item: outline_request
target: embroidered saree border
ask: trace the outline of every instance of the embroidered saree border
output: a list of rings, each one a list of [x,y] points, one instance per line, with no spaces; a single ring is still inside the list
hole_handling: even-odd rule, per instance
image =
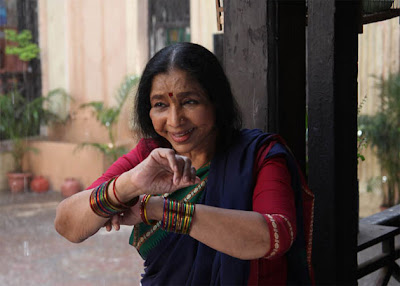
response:
[[[169,234],[167,232],[160,228],[161,224],[161,221],[158,221],[155,225],[151,226],[146,225],[142,223],[135,225],[130,238],[129,243],[136,248],[143,259],[145,259],[150,251],[164,238]],[[209,168],[210,164],[208,164],[198,170],[197,175],[201,178],[201,182],[197,185],[184,188],[173,193],[164,195],[164,197],[168,197],[175,200],[179,201],[195,203],[199,200],[200,196],[206,185],[208,176]]]

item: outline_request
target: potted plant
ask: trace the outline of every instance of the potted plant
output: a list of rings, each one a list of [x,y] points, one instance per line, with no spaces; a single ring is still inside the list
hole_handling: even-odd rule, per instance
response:
[[[8,174],[10,188],[12,192],[18,192],[23,190],[28,183],[28,178],[32,175],[23,171],[22,163],[25,153],[31,151],[38,152],[27,144],[26,138],[33,135],[37,134],[41,125],[47,124],[51,122],[61,122],[65,121],[57,113],[53,112],[46,106],[51,104],[51,99],[56,96],[66,96],[65,90],[60,89],[52,90],[46,97],[39,97],[33,100],[30,100],[21,95],[19,91],[14,90],[6,94],[0,95],[0,140],[10,140],[9,150],[7,150],[12,156],[14,163],[14,170]]]
[[[359,117],[359,127],[365,135],[370,146],[374,148],[375,153],[380,161],[381,167],[386,179],[387,190],[383,192],[383,198],[382,207],[389,207],[400,203],[400,154],[399,150],[400,142],[400,72],[396,73],[390,74],[387,79],[380,79],[378,84],[381,103],[379,111],[374,115],[363,115]]]
[[[117,122],[122,109],[124,104],[131,93],[138,83],[140,77],[134,76],[126,76],[118,89],[115,97],[118,105],[111,107],[105,107],[103,102],[97,101],[86,103],[81,105],[81,108],[92,108],[95,114],[96,118],[100,123],[103,126],[107,129],[107,131],[109,142],[107,143],[102,143],[86,142],[79,145],[78,149],[88,146],[92,147],[97,149],[105,155],[107,161],[114,161],[127,152],[126,148],[122,146],[117,146],[114,134],[114,127]]]
[[[10,29],[5,29],[5,38],[7,42],[5,50],[6,55],[15,56],[19,61],[15,63],[15,61],[8,69],[15,71],[21,71],[25,73],[27,68],[27,63],[33,59],[37,58],[39,54],[40,50],[37,44],[31,41],[33,40],[32,33],[28,30],[23,30],[20,32]],[[18,67],[18,62],[23,66]]]

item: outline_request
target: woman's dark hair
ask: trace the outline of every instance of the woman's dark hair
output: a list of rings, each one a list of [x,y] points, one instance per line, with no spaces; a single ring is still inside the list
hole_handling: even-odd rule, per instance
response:
[[[216,125],[218,132],[218,140],[217,144],[219,148],[225,148],[240,129],[242,124],[241,115],[236,101],[233,96],[229,82],[225,74],[223,69],[215,55],[202,46],[191,43],[178,43],[173,45],[163,48],[152,57],[147,64],[142,75],[138,88],[135,105],[135,111],[136,123],[142,136],[146,137],[157,138],[161,137],[155,131],[149,114],[151,108],[150,99],[150,95],[153,79],[158,74],[165,73],[174,68],[187,72],[190,77],[198,82],[205,91],[214,106],[216,114]]]

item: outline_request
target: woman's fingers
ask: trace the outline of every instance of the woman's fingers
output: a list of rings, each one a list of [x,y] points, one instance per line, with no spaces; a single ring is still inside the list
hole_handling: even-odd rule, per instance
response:
[[[158,148],[151,152],[151,155],[137,167],[134,169],[131,181],[136,185],[138,189],[142,189],[144,193],[153,194],[161,194],[174,192],[175,190],[192,185],[201,181],[196,176],[196,170],[192,165],[192,161],[187,157],[176,154],[174,150],[170,149]]]
[[[195,183],[196,173],[196,171],[192,164],[191,160],[185,156],[175,155],[175,158],[177,167],[177,171],[174,172],[174,185],[179,186],[181,186],[186,185],[184,186],[190,185]]]
[[[167,159],[170,169],[174,172],[178,171],[178,166],[176,160],[176,154],[173,150],[169,149],[159,149],[160,155],[162,157]]]
[[[104,228],[105,227],[107,232],[110,232],[112,230],[111,221],[109,220],[104,224]]]
[[[183,171],[183,182],[186,183],[191,183],[189,182],[193,181],[192,170],[193,166],[192,168],[191,161],[186,159]]]
[[[111,217],[111,223],[115,230],[118,231],[120,230],[120,215],[115,215]]]
[[[105,226],[107,232],[109,232],[114,228],[117,232],[120,228],[120,224],[121,226],[120,219],[120,215],[114,215],[104,224],[104,228]]]
[[[174,185],[179,185],[184,176],[185,165],[187,164],[186,161],[187,158],[179,155],[175,155],[175,159],[177,167],[177,169],[174,173],[174,176],[173,181]]]
[[[159,149],[159,155],[167,159],[170,168],[173,173],[173,184],[176,185],[180,185],[180,184],[182,180],[185,184],[191,181],[192,175],[192,169],[191,160],[188,158],[184,156],[177,155],[173,150],[169,149]]]

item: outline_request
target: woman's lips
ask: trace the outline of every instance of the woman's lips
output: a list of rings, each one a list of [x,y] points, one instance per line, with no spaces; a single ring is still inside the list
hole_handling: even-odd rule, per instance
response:
[[[192,128],[184,132],[176,133],[170,133],[171,138],[176,142],[178,143],[182,143],[188,140],[191,135],[191,134],[194,129],[195,128]]]

